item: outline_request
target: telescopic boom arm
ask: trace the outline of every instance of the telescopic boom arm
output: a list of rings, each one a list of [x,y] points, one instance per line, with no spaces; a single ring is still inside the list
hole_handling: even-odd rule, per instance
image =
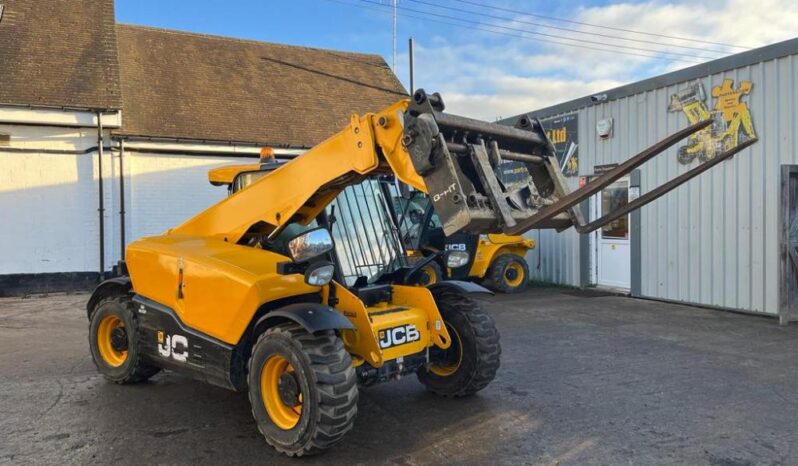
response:
[[[419,90],[411,98],[400,101],[376,113],[352,117],[346,128],[237,193],[223,200],[174,229],[169,233],[218,238],[233,243],[248,243],[251,238],[276,235],[288,222],[309,223],[346,187],[359,182],[368,175],[393,174],[401,181],[429,194],[447,235],[463,230],[475,233],[503,232],[514,236],[534,228],[554,228],[560,230],[573,226],[581,233],[586,233],[650,202],[754,143],[755,139],[738,145],[672,180],[592,223],[586,223],[577,205],[684,138],[709,126],[712,121],[703,121],[676,132],[576,191],[570,192],[560,171],[554,148],[537,119],[522,115],[513,127],[447,114],[440,96]],[[504,161],[521,162],[529,173],[526,182],[505,186],[494,171]]]

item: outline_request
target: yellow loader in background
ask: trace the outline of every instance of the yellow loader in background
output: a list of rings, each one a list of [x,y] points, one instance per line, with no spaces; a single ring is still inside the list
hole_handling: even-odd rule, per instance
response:
[[[387,196],[391,196],[394,218],[399,228],[401,237],[412,263],[417,260],[433,256],[436,258],[422,268],[419,277],[419,283],[426,286],[448,279],[477,281],[495,292],[516,293],[525,289],[529,280],[529,269],[525,258],[528,251],[535,247],[535,241],[518,235],[508,235],[499,233],[477,234],[466,232],[459,232],[449,236],[444,235],[443,228],[428,196],[420,191],[400,192],[391,181],[383,180]],[[463,251],[468,255],[465,263],[457,267],[447,267],[443,260],[445,251]]]

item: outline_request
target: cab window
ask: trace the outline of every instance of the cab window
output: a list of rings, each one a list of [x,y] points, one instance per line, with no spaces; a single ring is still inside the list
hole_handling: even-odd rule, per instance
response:
[[[237,174],[230,186],[229,190],[231,194],[235,193],[248,186],[258,180],[269,172],[264,170],[255,171],[243,172]]]

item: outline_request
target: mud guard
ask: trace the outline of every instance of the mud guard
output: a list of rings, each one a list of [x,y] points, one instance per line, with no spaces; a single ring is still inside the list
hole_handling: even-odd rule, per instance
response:
[[[446,280],[431,285],[426,288],[432,290],[439,288],[448,288],[453,289],[465,294],[485,294],[494,295],[494,293],[481,285],[468,281],[450,280]]]
[[[132,284],[129,276],[118,276],[103,281],[95,288],[86,306],[87,312],[87,317],[91,319],[91,313],[98,302],[103,298],[111,295],[115,293],[126,294],[132,289]]]
[[[257,334],[266,328],[289,321],[299,324],[308,332],[312,334],[318,331],[329,330],[354,329],[354,325],[347,318],[337,311],[330,307],[322,304],[314,303],[298,303],[294,304],[290,304],[269,312],[258,320],[254,327]]]

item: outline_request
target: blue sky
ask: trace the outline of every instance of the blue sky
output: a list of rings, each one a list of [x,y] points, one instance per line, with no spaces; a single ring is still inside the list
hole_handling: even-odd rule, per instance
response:
[[[563,0],[472,0],[494,8],[479,7],[460,0],[399,0],[397,76],[407,85],[407,38],[413,36],[416,42],[417,86],[442,93],[450,111],[487,119],[504,117],[546,106],[708,60],[694,57],[716,57],[744,49],[718,46],[695,41],[702,40],[753,47],[798,36],[798,2],[791,0],[757,0],[755,11],[748,0],[694,0],[626,2]],[[116,0],[118,22],[265,41],[380,54],[391,64],[391,18],[387,0],[241,0],[224,2],[205,0]],[[681,41],[524,16],[496,8],[502,8],[630,30],[650,32],[694,39]],[[615,53],[542,42],[565,42],[551,35],[570,37],[566,43],[625,53]],[[460,22],[459,27],[440,22]],[[575,31],[563,31],[555,27],[564,27]],[[633,54],[657,56],[651,59]],[[409,16],[424,16],[426,21]],[[462,22],[479,21],[481,25]]]

